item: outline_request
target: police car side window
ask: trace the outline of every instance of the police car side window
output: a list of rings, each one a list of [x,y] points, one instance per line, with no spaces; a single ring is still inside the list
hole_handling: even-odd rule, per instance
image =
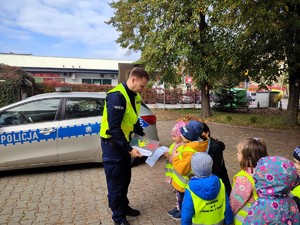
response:
[[[103,113],[103,107],[104,101],[103,99],[91,98],[68,98],[66,101],[65,115],[66,119],[71,119],[87,117],[101,116]]]
[[[59,105],[60,99],[43,99],[45,100],[41,100],[32,102],[17,106],[0,113],[0,126],[6,126],[24,124],[36,123],[41,122],[54,121]]]

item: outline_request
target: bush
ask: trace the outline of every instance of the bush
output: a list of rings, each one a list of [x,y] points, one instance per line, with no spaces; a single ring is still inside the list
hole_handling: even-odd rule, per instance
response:
[[[0,103],[0,107],[3,106],[16,102],[22,99],[23,95],[27,96],[25,97],[34,95],[34,92],[36,88],[35,81],[31,74],[24,71],[21,68],[0,64],[0,81],[1,79],[0,86],[1,94]]]
[[[45,81],[47,82],[40,83],[39,86],[41,93],[44,93],[55,92],[55,88],[58,87],[71,87],[73,92],[106,92],[114,87],[110,85],[104,85],[86,84],[87,83],[79,84],[62,83],[55,81]]]
[[[258,119],[256,116],[251,116],[250,119],[251,124],[252,123],[256,123]]]
[[[227,121],[232,121],[232,117],[229,115],[227,115],[226,118]]]

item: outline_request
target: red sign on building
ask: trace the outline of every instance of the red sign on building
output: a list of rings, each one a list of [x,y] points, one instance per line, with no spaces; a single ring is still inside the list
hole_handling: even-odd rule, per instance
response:
[[[33,76],[36,77],[60,77],[60,74],[54,73],[34,73]]]

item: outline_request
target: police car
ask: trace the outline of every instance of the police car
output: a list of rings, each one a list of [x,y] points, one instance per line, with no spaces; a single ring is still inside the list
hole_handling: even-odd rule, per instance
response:
[[[0,171],[6,170],[47,166],[61,165],[94,162],[102,162],[102,155],[99,132],[106,93],[96,92],[56,92],[37,95],[7,106],[0,108]],[[156,117],[147,106],[143,103],[141,110],[139,121],[147,137],[154,140],[158,140],[156,124]]]

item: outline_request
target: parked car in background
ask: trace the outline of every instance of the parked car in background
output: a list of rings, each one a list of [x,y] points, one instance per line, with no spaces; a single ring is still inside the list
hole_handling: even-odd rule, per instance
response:
[[[180,104],[190,104],[194,103],[194,97],[192,95],[184,94],[180,96],[179,101]]]
[[[173,96],[170,94],[157,94],[156,101],[158,103],[172,104],[176,104],[178,101],[178,99],[174,96]]]
[[[107,93],[79,92],[57,92],[45,94],[37,95],[7,106],[0,108],[0,171],[5,170],[39,167],[82,163],[97,162],[102,162],[102,153],[99,134],[101,123],[105,97]],[[156,117],[146,105],[142,104],[139,121],[147,137],[154,140],[158,140],[158,135],[156,125]]]
[[[195,103],[200,104],[201,104],[202,100],[201,102],[201,93],[199,93],[195,95]],[[214,96],[216,96],[212,93],[211,92],[209,96],[209,100],[210,102],[214,101]]]

